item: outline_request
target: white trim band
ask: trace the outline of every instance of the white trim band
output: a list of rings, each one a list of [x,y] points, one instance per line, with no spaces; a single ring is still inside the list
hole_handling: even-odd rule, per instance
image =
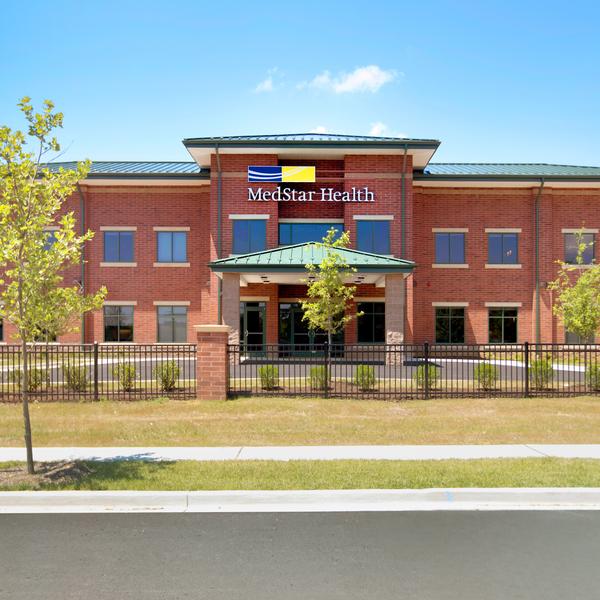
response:
[[[280,223],[328,223],[343,224],[345,219],[334,218],[328,219],[330,218],[282,218],[277,221]]]
[[[488,233],[518,233],[516,234],[522,233],[522,229],[520,228],[485,228],[485,232]]]
[[[190,301],[173,301],[167,300],[169,301],[154,301],[153,304],[155,306],[188,306],[190,305]]]
[[[112,300],[110,301],[104,301],[103,305],[108,306],[137,306],[137,301],[117,300]]]
[[[101,226],[99,231],[111,231],[118,232],[137,231],[137,226]]]
[[[190,263],[188,262],[182,263],[184,262],[156,262],[152,264],[155,267],[190,267]]]
[[[99,267],[137,267],[137,262],[101,262]]]
[[[560,231],[564,234],[571,234],[582,233],[584,234],[589,233],[593,234],[594,233],[598,233],[600,229],[594,228],[564,228]]]
[[[353,298],[355,303],[362,302],[378,302],[385,303],[385,297],[382,296],[378,297],[359,297],[361,296]]]
[[[469,302],[454,302],[434,301],[436,302],[432,302],[432,306],[435,307],[467,307],[469,306]]]
[[[470,230],[467,228],[432,228],[432,232],[435,233],[466,233]]]
[[[522,264],[485,264],[485,269],[520,269],[522,268]]]
[[[517,308],[522,307],[522,302],[485,302],[485,307],[492,308]]]
[[[353,215],[353,220],[376,221],[389,221],[394,220],[394,215],[357,215]]]
[[[165,232],[186,232],[190,231],[190,227],[180,226],[171,227],[169,226],[154,226],[152,231]]]
[[[230,214],[229,217],[230,220],[266,220],[270,219],[270,214]]]
[[[431,268],[440,269],[465,269],[469,268],[469,264],[463,264],[455,263],[457,264],[449,263],[433,263]]]
[[[266,302],[270,301],[270,297],[268,296],[240,296],[240,302]]]

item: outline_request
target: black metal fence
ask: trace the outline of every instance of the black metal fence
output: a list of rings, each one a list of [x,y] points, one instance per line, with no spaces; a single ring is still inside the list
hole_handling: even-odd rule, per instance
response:
[[[228,351],[229,361],[228,394],[232,396],[255,395],[295,396],[299,395],[385,399],[427,399],[439,397],[479,397],[502,396],[522,397],[541,396],[572,396],[586,394],[600,394],[600,345],[523,344],[519,345],[430,345],[426,343],[393,345],[264,345],[258,346],[230,345]]]
[[[34,344],[29,347],[29,379],[28,388],[31,401],[53,401],[114,399],[133,400],[166,397],[182,399],[196,397],[196,344],[118,345],[96,344]],[[20,345],[1,345],[0,350],[0,402],[16,401],[20,398],[22,371]]]

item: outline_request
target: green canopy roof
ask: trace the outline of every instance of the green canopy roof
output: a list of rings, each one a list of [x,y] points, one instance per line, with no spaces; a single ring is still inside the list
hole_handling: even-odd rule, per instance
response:
[[[305,272],[307,264],[319,265],[323,258],[325,253],[324,247],[314,242],[280,247],[254,253],[239,255],[217,260],[209,263],[209,267],[215,272],[242,272]],[[410,273],[414,268],[416,264],[412,261],[345,248],[337,248],[336,251],[350,267],[356,268],[358,272],[384,273]]]

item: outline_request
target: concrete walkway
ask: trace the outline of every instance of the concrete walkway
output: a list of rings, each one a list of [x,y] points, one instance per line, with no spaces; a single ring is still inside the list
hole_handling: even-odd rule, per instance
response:
[[[366,460],[421,460],[515,458],[537,458],[544,457],[600,459],[600,444],[565,445],[531,444],[512,445],[390,445],[332,446],[200,447],[56,447],[33,448],[35,461],[88,460],[110,461],[116,460],[172,461],[177,460],[212,461],[237,460],[269,460],[278,461],[301,460],[339,460],[343,459]],[[23,448],[5,448],[0,448],[0,461],[25,461],[25,452]]]

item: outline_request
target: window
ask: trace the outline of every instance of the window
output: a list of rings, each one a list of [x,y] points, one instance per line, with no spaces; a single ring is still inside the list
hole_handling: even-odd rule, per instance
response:
[[[575,233],[565,233],[565,263],[572,264],[590,264],[594,261],[595,247],[594,233],[585,233],[581,234]],[[577,259],[580,249],[584,244],[585,246],[581,255],[581,262],[579,263]]]
[[[301,223],[296,222],[292,223],[279,223],[279,245],[286,245],[310,242],[321,242],[328,232],[332,228],[336,230],[336,238],[343,232],[343,223]]]
[[[489,343],[517,343],[517,308],[495,308],[489,310]]]
[[[161,231],[157,233],[157,261],[169,263],[183,263],[187,262],[187,232],[179,231]]]
[[[44,246],[44,250],[48,250],[53,246],[56,241],[56,235],[57,231],[48,229],[45,233],[46,233],[46,238]]]
[[[158,335],[157,336],[158,342],[168,343],[169,342],[173,343],[178,342],[185,343],[187,340],[187,306],[159,306],[157,309]]]
[[[440,264],[465,264],[465,233],[435,233],[435,263]]]
[[[134,262],[134,231],[104,231],[104,262]]]
[[[134,307],[130,305],[109,305],[104,307],[104,342],[133,342],[133,317]]]
[[[357,304],[357,312],[363,313],[358,319],[357,323],[358,333],[358,343],[385,343],[385,302],[362,302]]]
[[[488,264],[518,264],[518,233],[488,233]]]
[[[390,220],[374,221],[368,221],[357,221],[357,249],[362,251],[379,254],[390,254]]]
[[[565,343],[569,345],[573,345],[594,344],[595,342],[595,336],[593,335],[585,338],[575,333],[569,332],[567,331],[565,334]]]
[[[462,344],[465,340],[465,312],[463,307],[438,307],[435,311],[435,339],[436,343],[445,344]]]
[[[233,220],[233,235],[232,254],[242,254],[261,251],[266,249],[266,220]]]
[[[3,319],[0,318],[0,342],[4,341],[4,334],[3,323]]]

